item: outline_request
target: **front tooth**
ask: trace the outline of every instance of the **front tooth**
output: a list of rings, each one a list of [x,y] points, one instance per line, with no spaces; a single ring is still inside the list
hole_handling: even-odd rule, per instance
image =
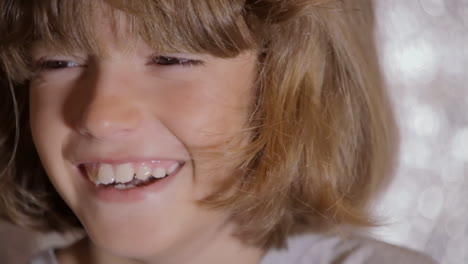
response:
[[[170,166],[167,172],[168,175],[174,172],[178,168],[180,164],[178,163],[173,164],[171,167]]]
[[[126,183],[132,181],[134,176],[134,169],[132,164],[128,163],[120,165],[116,166],[115,181],[121,183]]]
[[[142,164],[139,168],[136,174],[136,178],[141,180],[143,181],[147,179],[151,176],[152,168],[149,166],[145,164]]]
[[[98,175],[98,179],[99,183],[104,184],[110,184],[114,182],[114,178],[115,178],[112,165],[107,164],[101,164],[101,166],[99,168]]]
[[[166,171],[165,169],[161,167],[157,167],[153,172],[152,174],[154,178],[162,178],[166,176]]]

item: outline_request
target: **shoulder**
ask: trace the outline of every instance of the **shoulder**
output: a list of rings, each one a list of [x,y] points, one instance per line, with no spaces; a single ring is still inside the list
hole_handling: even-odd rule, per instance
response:
[[[283,264],[281,263],[302,264],[310,263],[323,264],[333,263],[338,264],[361,264],[368,263],[391,264],[395,263],[404,264],[437,264],[434,260],[424,254],[405,248],[392,245],[370,238],[359,236],[348,236],[344,237],[338,236],[329,236],[313,234],[307,234],[293,237],[288,240],[288,249],[282,249],[269,251],[265,256],[261,264]]]
[[[57,262],[54,250],[53,249],[49,249],[40,252],[32,257],[28,263],[29,264],[57,264]]]

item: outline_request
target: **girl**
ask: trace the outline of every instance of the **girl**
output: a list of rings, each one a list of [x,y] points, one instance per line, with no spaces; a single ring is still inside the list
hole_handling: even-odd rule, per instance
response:
[[[335,235],[330,231],[345,226],[368,226],[376,223],[368,214],[366,205],[385,184],[391,169],[395,147],[394,125],[378,67],[372,37],[373,21],[370,2],[362,1],[267,0],[179,0],[25,1],[1,0],[0,53],[2,89],[1,165],[0,206],[3,217],[16,224],[38,230],[63,232],[83,229],[87,236],[68,247],[48,251],[32,259],[33,263],[312,263],[432,263],[429,259],[415,253],[355,236]]]

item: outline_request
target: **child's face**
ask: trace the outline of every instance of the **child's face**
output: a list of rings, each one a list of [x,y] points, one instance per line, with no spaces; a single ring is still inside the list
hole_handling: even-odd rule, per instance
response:
[[[33,50],[33,58],[43,66],[31,83],[30,89],[31,123],[33,138],[43,164],[52,182],[63,198],[79,218],[93,241],[98,246],[124,256],[140,256],[160,252],[171,252],[188,245],[202,246],[209,241],[213,241],[229,218],[226,212],[205,209],[195,203],[213,190],[214,180],[228,176],[233,172],[230,168],[217,164],[215,159],[205,159],[192,152],[193,148],[214,147],[222,151],[229,149],[228,141],[232,136],[239,135],[247,119],[256,73],[256,57],[253,52],[246,52],[233,59],[222,59],[200,54],[158,54],[142,41],[128,50],[120,47],[115,35],[107,24],[99,24],[100,40],[107,49],[107,56],[100,58],[79,51],[73,56],[60,55],[52,48],[37,43]],[[155,181],[150,175],[168,173],[175,168],[174,172],[165,178]],[[131,184],[146,182],[150,185],[132,188]],[[180,60],[163,56],[182,58]]]

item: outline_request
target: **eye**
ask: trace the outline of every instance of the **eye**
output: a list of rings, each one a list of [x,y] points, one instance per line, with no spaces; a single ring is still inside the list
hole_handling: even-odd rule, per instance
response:
[[[173,66],[177,65],[186,66],[194,66],[203,64],[203,62],[199,60],[185,58],[181,58],[172,56],[153,56],[150,63],[162,66]]]
[[[59,69],[78,67],[82,66],[82,65],[76,62],[64,60],[41,60],[36,63],[36,69],[41,71],[42,70],[46,71],[53,70],[61,70]]]

